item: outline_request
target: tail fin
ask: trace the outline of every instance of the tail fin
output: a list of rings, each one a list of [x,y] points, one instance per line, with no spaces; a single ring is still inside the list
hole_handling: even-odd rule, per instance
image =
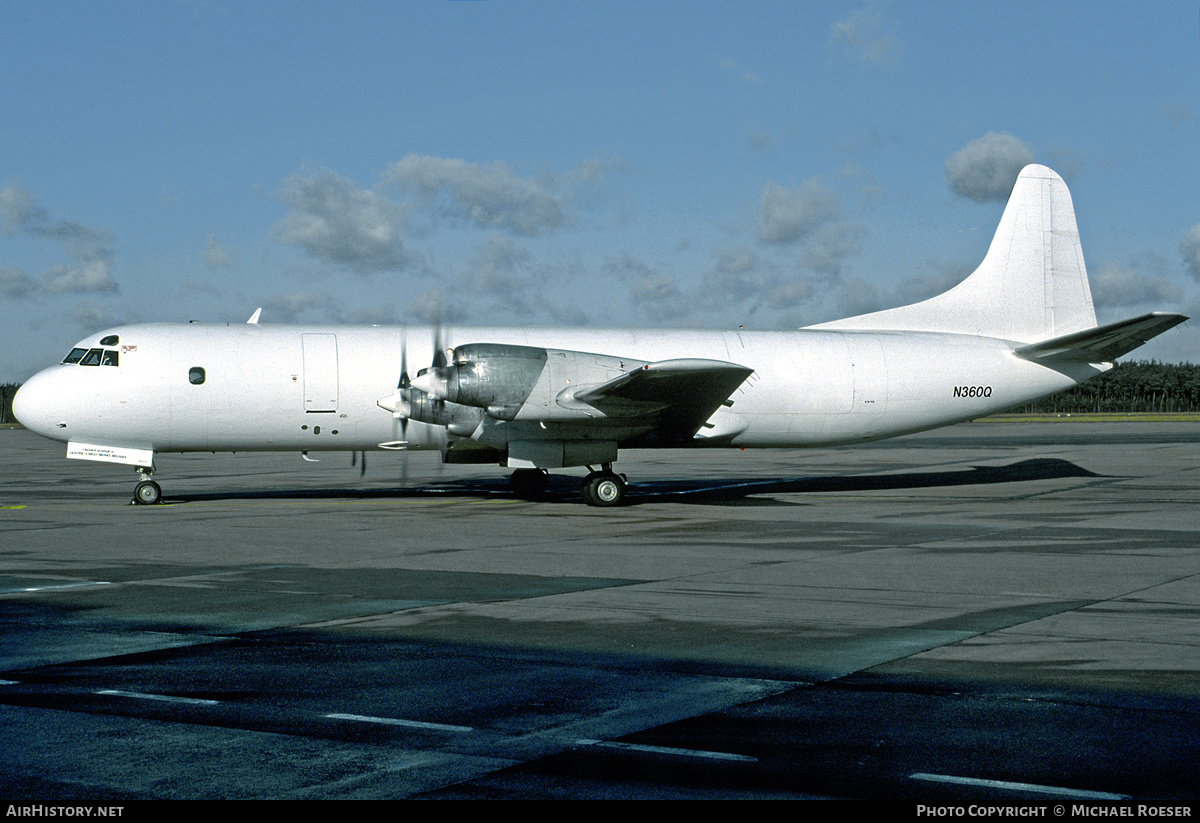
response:
[[[972,275],[950,291],[923,302],[809,327],[820,329],[906,330],[962,333],[1032,343],[1096,327],[1096,319],[1070,193],[1062,178],[1046,166],[1030,165],[1021,170],[985,258]]]

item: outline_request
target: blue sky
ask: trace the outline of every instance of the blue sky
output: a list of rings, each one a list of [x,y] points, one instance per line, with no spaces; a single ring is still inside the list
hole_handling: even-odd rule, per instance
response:
[[[1070,183],[1101,321],[1158,309],[1200,314],[1200,3],[1189,2],[610,2],[415,0],[408,2],[60,2],[0,0],[0,322],[9,343],[0,352],[0,382],[17,381],[60,358],[78,338],[112,324],[162,320],[243,321],[261,305],[264,322],[415,323],[631,326],[790,328],[925,298],[959,281],[983,258],[1016,170],[1026,162],[1046,163]],[[1200,361],[1199,319],[1169,333],[1133,356]]]

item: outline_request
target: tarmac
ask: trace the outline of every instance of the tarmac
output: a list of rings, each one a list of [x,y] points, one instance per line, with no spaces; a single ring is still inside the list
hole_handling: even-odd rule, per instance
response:
[[[542,500],[517,500],[497,466],[441,466],[434,455],[369,454],[365,474],[344,454],[208,454],[159,456],[163,505],[129,506],[136,477],[128,467],[65,460],[65,447],[20,430],[0,430],[0,794],[7,804],[229,798],[878,798],[919,802],[1195,804],[1200,793],[1200,423],[981,422],[838,450],[623,452],[615,468],[630,477],[627,506],[588,508],[578,494],[584,470],[557,472]]]

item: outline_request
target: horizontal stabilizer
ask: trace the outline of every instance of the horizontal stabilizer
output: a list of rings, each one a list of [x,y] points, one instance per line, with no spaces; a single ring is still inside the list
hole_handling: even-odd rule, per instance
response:
[[[1156,312],[1020,347],[1013,352],[1020,358],[1033,361],[1056,359],[1073,359],[1091,362],[1110,362],[1131,351],[1153,338],[1188,319],[1183,315],[1164,312]]]

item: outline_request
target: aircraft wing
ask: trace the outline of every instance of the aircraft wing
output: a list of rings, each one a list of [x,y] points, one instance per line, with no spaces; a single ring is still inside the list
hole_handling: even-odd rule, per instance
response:
[[[1185,315],[1163,312],[1156,312],[1020,347],[1014,352],[1018,357],[1033,361],[1057,359],[1074,359],[1092,362],[1110,362],[1136,348],[1153,338],[1188,319]]]
[[[684,358],[650,362],[602,354],[506,344],[474,343],[455,346],[453,362],[425,370],[409,381],[403,380],[391,397],[380,400],[379,405],[409,419],[446,427],[451,435],[468,436],[499,449],[512,441],[555,441],[598,440],[629,443],[635,438],[677,443],[689,441],[722,405],[731,405],[729,398],[754,370],[726,361]]]
[[[660,433],[669,437],[690,438],[752,373],[752,369],[722,361],[698,359],[676,359],[645,364],[600,384],[560,394],[558,401],[563,406],[585,404],[611,418],[637,417],[658,413]]]

